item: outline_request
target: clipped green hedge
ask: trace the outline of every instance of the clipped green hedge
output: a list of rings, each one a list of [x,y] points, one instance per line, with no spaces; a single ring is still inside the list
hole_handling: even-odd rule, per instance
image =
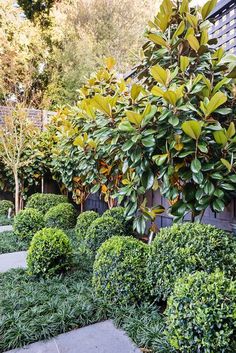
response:
[[[8,216],[8,212],[9,208],[14,209],[14,205],[13,202],[12,202],[8,200],[0,200],[0,217],[6,217]]]
[[[148,256],[149,247],[136,239],[131,237],[126,237],[114,236],[103,243],[97,253],[93,268],[93,285],[97,296],[103,298],[107,301],[112,303],[127,304],[137,304],[144,298],[148,290],[146,279],[146,264]]]
[[[172,295],[168,300],[168,307],[165,313],[167,318],[167,336],[170,343],[178,352],[189,353],[212,353],[235,352],[236,344],[236,282],[226,278],[222,272],[217,271],[208,275],[206,272],[197,272],[193,275],[185,276],[177,281]]]
[[[190,274],[199,271],[213,272],[217,268],[221,269],[230,277],[236,277],[236,238],[230,234],[213,226],[194,223],[187,223],[183,224],[176,224],[171,227],[161,229],[157,235],[151,247],[150,257],[148,263],[148,274],[150,285],[152,289],[152,295],[157,299],[166,299],[173,289],[176,279],[186,273]]]
[[[119,206],[106,210],[103,215],[103,216],[107,216],[112,217],[121,222],[124,228],[124,231],[128,234],[126,235],[131,235],[133,231],[132,227],[133,223],[133,221],[131,220],[127,220],[125,216],[124,217],[125,212],[125,208],[120,206]]]
[[[14,232],[19,238],[26,239],[30,241],[33,237],[35,233],[44,227],[44,219],[43,214],[35,209],[28,208],[19,212],[15,217],[14,219],[13,228]]]
[[[62,195],[53,194],[47,193],[49,194],[34,193],[36,194],[31,195],[28,200],[26,206],[26,208],[34,208],[43,213],[44,215],[51,208],[58,205],[59,204],[64,203],[68,203],[68,200],[66,196]]]
[[[102,243],[113,236],[117,235],[119,236],[126,235],[122,226],[122,223],[115,219],[111,217],[107,216],[103,216],[94,220],[88,229],[85,238],[84,245],[88,253],[93,257],[96,253],[98,249],[102,244]]]
[[[99,218],[99,214],[97,212],[93,211],[85,211],[78,216],[76,225],[75,230],[78,240],[84,240],[85,237],[88,229],[89,227],[95,219]]]
[[[66,234],[62,230],[58,229],[50,228],[44,228],[35,234],[31,242],[28,253],[27,257],[27,261],[28,273],[31,275],[46,277],[49,277],[67,270],[69,269],[72,263],[72,248],[70,240]]]
[[[46,227],[51,228],[69,229],[74,227],[76,223],[76,211],[73,205],[68,203],[61,203],[56,206],[52,207],[45,215],[44,218]]]

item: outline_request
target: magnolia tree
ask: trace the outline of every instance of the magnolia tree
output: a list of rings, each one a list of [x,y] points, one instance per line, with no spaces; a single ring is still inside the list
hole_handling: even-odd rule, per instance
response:
[[[221,212],[232,198],[236,185],[236,143],[234,102],[236,97],[234,82],[236,59],[233,55],[226,55],[222,48],[214,49],[215,39],[209,39],[208,30],[210,24],[207,18],[217,1],[210,0],[202,7],[190,9],[188,0],[178,1],[164,0],[154,21],[150,22],[146,34],[148,40],[143,48],[144,59],[136,68],[137,83],[126,82],[117,78],[113,70],[114,60],[109,58],[104,69],[100,70],[80,91],[80,100],[76,107],[63,112],[64,119],[58,132],[58,144],[56,150],[55,166],[62,175],[63,182],[72,189],[79,185],[78,195],[87,195],[92,192],[100,192],[111,207],[117,202],[125,204],[127,219],[136,214],[135,226],[140,233],[144,232],[148,220],[154,222],[157,215],[165,210],[159,205],[148,206],[145,197],[148,191],[160,189],[161,194],[169,200],[169,212],[178,221],[190,213],[193,221],[197,217],[202,217],[206,208],[210,206],[214,212]]]
[[[4,117],[2,125],[0,127],[0,161],[8,171],[12,174],[14,178],[15,200],[15,212],[18,213],[20,208],[19,199],[20,201],[20,176],[23,172],[22,170],[28,167],[34,163],[37,153],[35,150],[35,140],[38,134],[38,130],[31,121],[27,118],[27,111],[20,105],[18,105],[12,109],[8,115]]]

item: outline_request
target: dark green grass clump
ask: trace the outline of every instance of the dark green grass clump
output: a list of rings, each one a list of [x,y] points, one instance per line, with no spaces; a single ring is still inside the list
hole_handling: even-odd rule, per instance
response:
[[[25,239],[21,239],[16,235],[12,232],[6,231],[8,232],[4,232],[0,233],[0,254],[14,252],[27,250],[28,246],[28,241]]]
[[[97,322],[105,318],[100,311],[92,290],[91,288],[89,275],[79,269],[70,274],[63,276],[59,276],[49,280],[43,280],[36,281],[29,277],[24,270],[13,270],[0,275],[0,353],[16,347],[20,347],[26,344],[51,337],[70,330]]]

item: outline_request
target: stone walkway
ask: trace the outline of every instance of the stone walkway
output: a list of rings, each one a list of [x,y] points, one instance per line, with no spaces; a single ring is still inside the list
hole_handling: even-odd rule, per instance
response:
[[[26,258],[27,252],[25,251],[20,251],[22,252],[17,252],[2,254],[0,256],[0,272],[6,272],[14,268],[26,268]]]
[[[12,225],[7,225],[5,226],[0,226],[0,233],[8,231],[12,231],[13,229]]]
[[[34,343],[21,349],[15,349],[4,353],[141,353],[141,351],[133,345],[128,336],[122,331],[116,328],[111,321],[106,321],[72,331],[68,333],[62,334],[50,340]]]
[[[0,256],[0,272],[6,272],[11,269],[16,268],[26,268],[26,258],[27,252],[25,251],[20,251],[22,252],[17,252],[2,254]],[[12,226],[10,225],[6,226],[0,226],[0,233],[8,231],[12,231]]]

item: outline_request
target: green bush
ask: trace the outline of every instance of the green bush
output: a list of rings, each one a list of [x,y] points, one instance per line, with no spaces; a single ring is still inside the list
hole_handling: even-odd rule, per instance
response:
[[[0,217],[6,217],[8,216],[8,212],[9,208],[14,209],[14,205],[11,201],[7,200],[0,200]]]
[[[29,209],[26,209],[21,211],[15,216],[13,226],[14,232],[19,238],[26,239],[30,241],[33,237],[35,233],[44,227],[44,219],[43,214],[35,209],[27,208]]]
[[[44,218],[46,227],[51,228],[70,229],[74,227],[76,223],[76,212],[72,204],[66,203],[62,203],[58,205],[53,207],[45,214]]]
[[[62,230],[58,229],[50,228],[45,228],[40,231],[36,233],[31,242],[28,253],[27,257],[27,261],[28,273],[31,275],[46,277],[49,277],[67,270],[71,266],[72,262],[72,248],[70,240],[66,234]]]
[[[124,232],[121,222],[111,217],[107,216],[103,216],[103,217],[98,218],[92,222],[87,231],[85,238],[84,245],[87,251],[90,255],[95,256],[96,253],[98,249],[102,244],[104,242],[111,237],[116,235],[120,236],[125,235]]]
[[[133,237],[126,237],[114,236],[103,243],[97,253],[93,269],[93,285],[97,296],[105,298],[106,301],[122,304],[132,304],[140,302],[144,298],[147,293],[146,272],[146,265],[149,247]]]
[[[171,227],[161,229],[157,235],[151,247],[150,257],[148,263],[148,276],[153,296],[158,299],[166,299],[173,289],[176,279],[186,273],[192,273],[199,271],[213,272],[218,267],[229,276],[235,277],[236,271],[236,238],[229,233],[218,229],[213,226],[194,223],[186,223],[184,224],[176,224]]]
[[[76,227],[75,229],[78,239],[78,240],[82,240],[85,238],[86,234],[87,231],[92,222],[99,217],[99,214],[97,212],[93,211],[86,211],[82,213],[81,213],[77,219]]]
[[[236,282],[226,278],[222,272],[218,271],[208,274],[205,272],[198,272],[180,279],[176,283],[172,296],[168,300],[168,306],[166,311],[167,321],[167,335],[170,343],[178,352],[189,353],[210,353],[235,352],[236,334]]]
[[[114,218],[121,222],[124,228],[124,231],[128,234],[126,235],[131,235],[133,230],[132,228],[133,222],[132,220],[127,220],[125,216],[124,217],[125,212],[125,208],[120,206],[110,209],[105,211],[103,215],[104,216],[109,216]]]
[[[49,209],[62,203],[68,203],[68,201],[67,197],[63,195],[51,194],[44,194],[36,193],[32,195],[31,195],[28,200],[26,206],[26,208],[34,208],[36,209],[44,214],[46,214]]]

